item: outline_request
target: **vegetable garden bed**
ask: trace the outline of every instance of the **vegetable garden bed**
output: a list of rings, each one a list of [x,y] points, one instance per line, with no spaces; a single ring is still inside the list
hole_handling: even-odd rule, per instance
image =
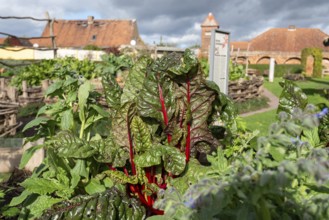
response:
[[[30,139],[46,138],[44,143],[33,147],[25,153],[19,167],[24,167],[35,151],[41,148],[47,150],[47,156],[37,170],[20,184],[25,189],[2,208],[5,217],[66,219],[76,217],[91,219],[98,217],[104,219],[196,219],[277,219],[283,217],[289,219],[325,219],[329,217],[328,192],[327,185],[329,181],[329,155],[325,148],[328,144],[329,113],[327,107],[308,105],[305,95],[293,83],[283,82],[285,94],[281,98],[278,119],[264,136],[259,136],[257,131],[248,131],[241,119],[237,118],[232,101],[220,91],[215,84],[206,80],[197,59],[187,50],[183,57],[172,54],[156,60],[145,57],[138,59],[130,69],[122,87],[117,84],[114,74],[123,67],[112,63],[110,68],[103,68],[102,82],[108,109],[101,107],[97,101],[101,95],[91,87],[91,81],[70,74],[52,84],[45,95],[58,101],[41,107],[36,118],[25,126],[24,130],[36,127],[38,132]],[[0,198],[5,192],[0,190]]]

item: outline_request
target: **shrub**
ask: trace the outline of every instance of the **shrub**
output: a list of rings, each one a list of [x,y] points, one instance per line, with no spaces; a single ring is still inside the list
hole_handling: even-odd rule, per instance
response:
[[[307,59],[309,56],[313,56],[314,60],[313,67],[313,71],[312,76],[315,77],[321,77],[322,75],[322,49],[318,48],[304,48],[301,53],[301,61],[303,68],[304,72],[306,72],[306,69]]]

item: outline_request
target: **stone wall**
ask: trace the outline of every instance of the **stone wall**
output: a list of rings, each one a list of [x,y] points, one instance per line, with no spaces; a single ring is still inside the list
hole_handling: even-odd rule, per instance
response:
[[[246,101],[246,100],[259,97],[261,96],[263,88],[263,84],[264,78],[262,77],[251,76],[247,78],[249,79],[241,79],[234,81],[230,81],[228,87],[228,91],[229,97],[233,99],[233,101],[238,102]]]

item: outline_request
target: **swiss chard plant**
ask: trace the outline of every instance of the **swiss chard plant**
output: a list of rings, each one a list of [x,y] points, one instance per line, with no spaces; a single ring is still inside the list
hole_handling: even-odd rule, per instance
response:
[[[43,128],[50,128],[47,124],[50,120],[63,131],[59,132],[41,133],[47,135],[47,141],[41,146],[47,150],[47,156],[42,164],[29,179],[25,180],[22,185],[26,189],[20,196],[13,199],[10,206],[23,206],[21,216],[38,217],[54,204],[70,199],[78,195],[91,195],[104,192],[108,189],[116,188],[126,196],[138,198],[147,211],[147,215],[160,214],[164,212],[152,207],[159,191],[173,185],[183,191],[187,189],[189,185],[194,183],[206,173],[206,166],[201,165],[208,163],[204,155],[216,150],[222,143],[230,142],[230,128],[234,127],[235,115],[231,101],[221,93],[216,85],[205,80],[198,61],[188,49],[182,57],[174,54],[155,60],[145,57],[140,58],[130,70],[123,89],[116,83],[113,74],[104,74],[102,80],[104,91],[109,108],[105,111],[97,106],[93,99],[91,87],[88,81],[80,83],[71,78],[72,83],[78,83],[78,93],[71,91],[67,94],[61,90],[69,81],[59,82],[51,87],[47,94],[57,94],[61,104],[45,107],[39,111],[49,116],[42,119],[38,118],[27,127],[30,127],[44,123]],[[100,134],[96,128],[97,121],[107,119],[107,128]],[[22,166],[26,163],[33,150],[23,157]],[[67,216],[64,211],[59,215]],[[46,213],[54,213],[50,209]]]

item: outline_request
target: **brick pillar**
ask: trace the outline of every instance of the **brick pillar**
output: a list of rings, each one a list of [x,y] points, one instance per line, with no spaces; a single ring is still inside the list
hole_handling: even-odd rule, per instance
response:
[[[205,20],[201,25],[201,51],[200,56],[204,58],[208,58],[209,50],[210,47],[211,31],[220,27],[218,23],[215,19],[212,13],[209,13],[206,19]]]

